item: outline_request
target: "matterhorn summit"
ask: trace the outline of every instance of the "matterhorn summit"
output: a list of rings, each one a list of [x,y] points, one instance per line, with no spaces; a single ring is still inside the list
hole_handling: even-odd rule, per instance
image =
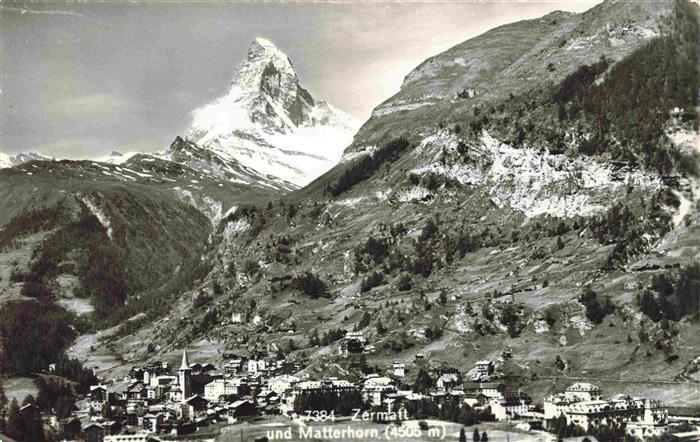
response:
[[[210,150],[221,158],[229,158],[262,174],[277,178],[299,186],[305,185],[337,163],[346,147],[350,144],[359,124],[355,118],[335,108],[326,102],[314,99],[308,91],[303,88],[289,58],[272,43],[264,38],[256,38],[249,47],[246,60],[237,67],[227,94],[211,103],[193,111],[193,124],[186,137],[188,141]]]

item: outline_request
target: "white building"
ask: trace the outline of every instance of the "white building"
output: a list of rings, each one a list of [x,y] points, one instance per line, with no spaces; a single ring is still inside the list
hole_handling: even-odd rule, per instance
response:
[[[341,339],[339,345],[339,355],[346,356],[351,353],[361,353],[365,352],[366,341],[364,337],[363,333],[358,331],[359,332],[347,332],[344,338]]]
[[[224,371],[227,375],[231,375],[239,373],[242,370],[243,366],[243,360],[241,359],[230,359],[225,363],[224,367]]]
[[[321,390],[337,392],[349,391],[355,388],[354,384],[346,380],[342,380],[334,377],[330,377],[322,380],[308,380],[297,383],[294,390],[302,392],[307,391],[317,391]]]
[[[439,376],[436,382],[436,385],[439,391],[446,392],[444,391],[450,390],[454,387],[460,385],[460,380],[459,376],[455,373],[444,373]]]
[[[486,377],[492,373],[494,368],[492,362],[488,360],[480,360],[475,363],[475,367],[476,371],[482,378]]]
[[[280,404],[280,411],[284,414],[291,414],[293,411],[293,405],[297,396],[301,394],[316,392],[327,392],[340,393],[352,391],[356,389],[356,385],[348,381],[333,377],[320,380],[308,380],[297,382],[292,388],[287,390],[282,396],[282,400]]]
[[[150,400],[154,400],[158,398],[160,393],[160,389],[159,387],[155,387],[149,386],[150,387],[146,387],[146,398]]]
[[[179,385],[175,385],[171,386],[170,390],[168,392],[168,400],[171,402],[182,402],[183,400],[183,395]]]
[[[268,380],[268,389],[281,396],[286,392],[294,387],[301,380],[297,377],[289,375],[280,375],[272,378]]]
[[[534,407],[530,398],[524,394],[519,393],[515,394],[505,394],[498,397],[493,397],[489,399],[489,404],[492,412],[498,421],[513,419],[524,415],[531,411]]]
[[[473,397],[479,397],[477,396],[482,395],[488,398],[496,398],[501,397],[506,390],[506,386],[502,383],[498,382],[481,382],[477,383],[470,383],[465,385],[465,392],[468,396]]]
[[[259,359],[252,359],[248,360],[248,373],[252,375],[265,370],[267,365],[265,360],[261,358]]]
[[[228,394],[232,394],[233,387],[228,379],[215,379],[205,385],[204,390],[204,398],[210,401],[214,402],[218,401],[220,397]]]
[[[626,434],[635,438],[645,440],[654,437],[660,438],[663,434],[667,432],[668,428],[667,424],[663,424],[640,422],[632,421],[626,423]]]
[[[345,334],[345,338],[348,339],[354,339],[365,343],[365,339],[362,331],[354,331],[352,332],[348,332]]]
[[[375,375],[367,378],[363,383],[362,392],[363,399],[373,406],[380,406],[383,400],[387,394],[396,392],[396,388],[393,382],[393,380],[387,377],[381,377]]]
[[[212,402],[218,402],[221,396],[232,395],[240,395],[242,392],[242,388],[245,384],[245,380],[237,378],[233,379],[230,378],[226,379],[215,379],[204,386],[204,398]]]
[[[157,376],[150,376],[148,385],[152,387],[163,386],[177,383],[179,377],[172,375],[161,375]]]
[[[587,431],[591,426],[606,425],[612,423],[620,424],[633,422],[648,425],[666,425],[668,418],[668,414],[666,406],[658,400],[635,398],[623,395],[619,395],[611,399],[602,398],[600,388],[587,383],[578,383],[568,387],[565,393],[546,397],[544,403],[544,417],[546,421],[564,416],[569,424],[573,423]]]
[[[405,364],[398,362],[393,362],[393,372],[394,376],[399,377],[405,377]]]
[[[475,97],[479,93],[477,89],[473,88],[465,88],[460,91],[457,95],[458,98],[466,99]]]
[[[570,386],[566,389],[564,394],[566,398],[572,401],[583,401],[600,400],[602,397],[601,389],[593,384],[587,383],[575,383]]]

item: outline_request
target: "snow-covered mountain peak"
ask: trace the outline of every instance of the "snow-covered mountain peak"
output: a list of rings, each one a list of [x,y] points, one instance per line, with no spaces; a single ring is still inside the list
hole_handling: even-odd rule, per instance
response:
[[[11,157],[7,154],[3,152],[0,152],[0,168],[7,168],[12,167],[13,163],[12,165]]]
[[[256,60],[262,58],[269,59],[276,58],[287,62],[291,65],[287,56],[272,42],[262,37],[256,37],[251,43],[248,50],[248,60]]]
[[[299,79],[288,57],[269,40],[258,37],[250,45],[246,59],[236,67],[228,93],[214,101],[193,111],[193,124],[186,137],[187,141],[211,150],[218,155],[235,159],[243,165],[266,175],[273,176],[300,186],[305,185],[338,162],[345,147],[351,143],[353,135],[360,125],[355,118],[336,109],[324,101],[314,99],[310,93],[300,85]]]
[[[246,60],[239,64],[234,72],[228,94],[193,112],[193,126],[187,138],[199,144],[205,144],[216,137],[238,130],[261,128],[270,133],[290,133],[299,126],[312,124],[329,116],[330,109],[323,103],[319,103],[325,112],[319,113],[314,100],[308,92],[300,86],[298,77],[288,57],[268,40],[258,37],[250,45]]]
[[[265,39],[258,37],[250,44],[247,55],[247,59],[236,67],[231,83],[231,88],[227,97],[231,100],[245,103],[250,107],[251,101],[259,97],[263,91],[273,96],[279,96],[283,90],[294,93],[298,84],[298,78],[288,57],[271,42]]]
[[[2,152],[0,152],[0,168],[7,168],[23,164],[24,163],[35,160],[42,161],[50,161],[54,160],[53,158],[43,155],[37,152],[31,151],[33,152],[22,152],[12,156]]]
[[[143,152],[133,151],[124,153],[114,150],[108,155],[96,158],[95,161],[100,162],[112,164],[122,164],[129,160],[130,158]]]

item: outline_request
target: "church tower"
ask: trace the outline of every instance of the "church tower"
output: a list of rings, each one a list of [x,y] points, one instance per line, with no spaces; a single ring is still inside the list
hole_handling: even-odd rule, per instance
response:
[[[191,393],[191,368],[189,365],[186,349],[183,349],[182,360],[181,365],[179,369],[179,385],[182,393],[181,400],[183,403],[190,397]]]

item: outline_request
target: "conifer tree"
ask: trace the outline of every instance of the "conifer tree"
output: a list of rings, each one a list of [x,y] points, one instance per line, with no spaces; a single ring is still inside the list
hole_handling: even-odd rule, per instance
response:
[[[10,403],[7,415],[7,420],[5,428],[5,434],[9,437],[13,439],[20,440],[24,439],[23,427],[20,415],[19,406],[15,397]]]
[[[7,405],[7,397],[5,393],[3,383],[1,379],[0,380],[0,412],[2,412]]]

